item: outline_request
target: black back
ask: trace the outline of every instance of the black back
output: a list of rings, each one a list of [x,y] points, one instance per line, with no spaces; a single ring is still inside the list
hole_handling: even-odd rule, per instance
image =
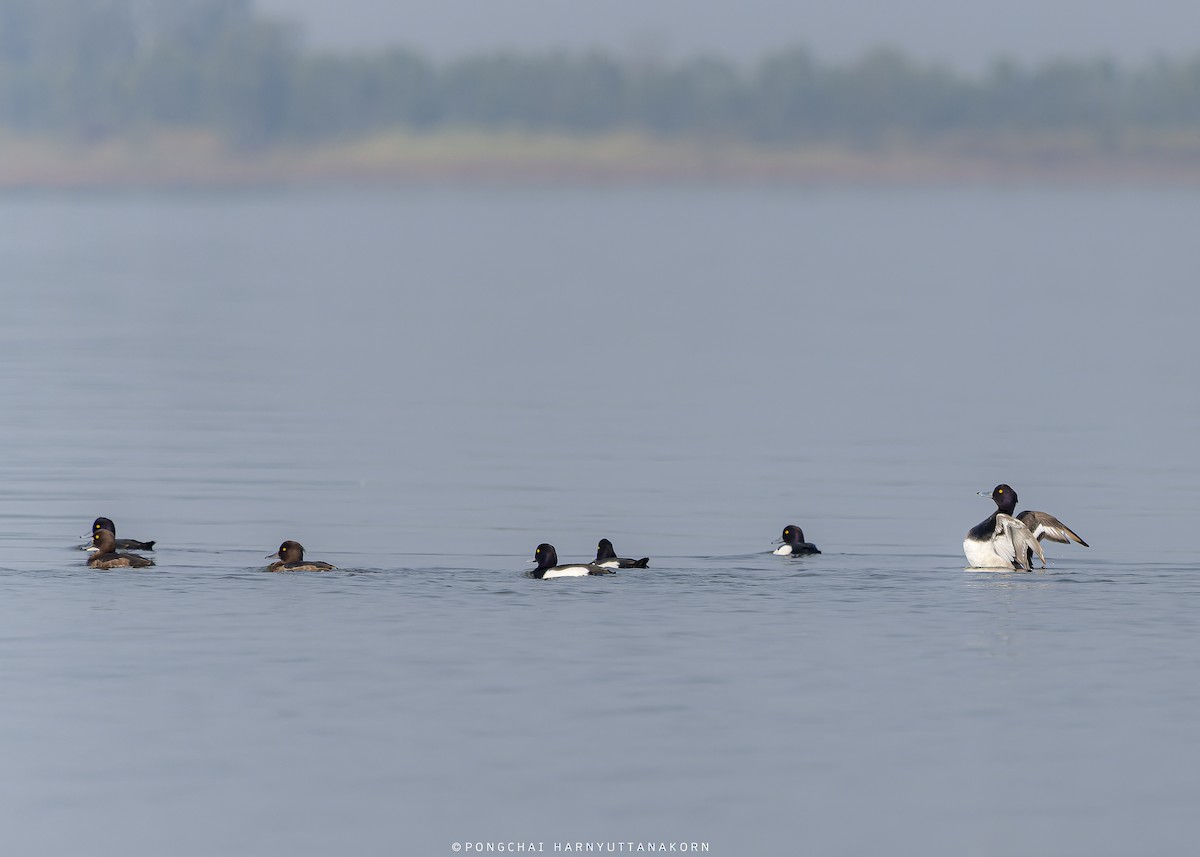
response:
[[[610,540],[604,538],[599,541],[595,563],[616,561],[618,568],[648,568],[649,557],[639,559],[623,558],[618,556]]]
[[[121,549],[153,550],[156,540],[146,541],[145,542],[133,539],[115,539],[116,548]],[[114,521],[105,517],[99,517],[94,521],[92,529],[93,537],[99,530],[107,530],[112,533],[115,538],[116,532]]]

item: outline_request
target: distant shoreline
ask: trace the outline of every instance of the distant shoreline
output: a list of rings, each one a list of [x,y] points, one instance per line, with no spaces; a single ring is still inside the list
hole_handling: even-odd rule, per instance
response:
[[[330,144],[240,151],[208,133],[164,133],[72,144],[28,137],[0,136],[0,190],[36,189],[173,188],[451,183],[585,184],[661,184],[684,183],[816,185],[1125,184],[1200,185],[1200,135],[1159,136],[1102,149],[1091,142],[1066,136],[901,141],[861,148],[832,145],[773,147],[744,143],[660,139],[633,133],[586,137],[551,134],[458,131],[423,134],[396,132]]]

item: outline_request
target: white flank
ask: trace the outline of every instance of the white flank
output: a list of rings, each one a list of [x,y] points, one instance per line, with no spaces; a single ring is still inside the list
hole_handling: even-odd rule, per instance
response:
[[[996,527],[991,539],[984,541],[979,541],[968,538],[964,539],[963,548],[970,568],[1019,568],[1030,570],[1024,561],[1029,550],[1042,561],[1044,568],[1045,560],[1041,546],[1026,526],[1020,521],[1006,514],[1000,513],[996,519]]]
[[[1012,562],[997,553],[993,545],[994,539],[984,542],[966,538],[962,544],[969,568],[1000,568],[1009,570],[1013,568]]]
[[[560,566],[547,569],[542,579],[548,579],[562,577],[569,577],[586,576],[590,573],[588,567],[584,565],[574,565],[570,566]]]

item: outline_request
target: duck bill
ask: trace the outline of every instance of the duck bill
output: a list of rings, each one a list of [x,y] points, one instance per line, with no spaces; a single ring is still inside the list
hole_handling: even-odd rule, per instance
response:
[[[281,558],[279,557],[279,553],[278,551],[274,553],[269,555],[263,558]]]

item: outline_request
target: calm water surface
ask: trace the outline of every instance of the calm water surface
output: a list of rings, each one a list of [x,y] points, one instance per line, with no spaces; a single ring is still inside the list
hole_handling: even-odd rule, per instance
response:
[[[455,842],[696,841],[718,854],[1107,855],[1188,853],[1199,839],[1200,594],[1197,345],[1200,192],[1156,190],[495,189],[159,195],[10,195],[0,199],[0,342],[0,843],[8,854],[193,855],[451,854]],[[1092,547],[1051,545],[1045,573],[965,573],[961,536],[993,508],[974,493],[1002,481],[1078,530]],[[522,576],[535,545],[549,540],[565,559],[587,558],[602,535],[653,567],[607,578],[540,582]],[[159,539],[155,570],[90,572],[75,545],[97,514],[116,519],[121,536]],[[263,557],[288,537],[344,570],[324,575],[265,575]],[[766,553],[785,523],[799,523],[823,555],[793,561]]]

